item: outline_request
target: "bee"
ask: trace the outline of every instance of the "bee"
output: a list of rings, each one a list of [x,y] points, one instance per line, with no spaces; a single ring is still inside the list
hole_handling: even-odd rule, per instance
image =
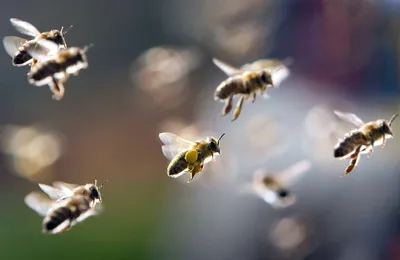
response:
[[[37,44],[39,40],[43,39],[51,41],[55,43],[61,49],[66,49],[67,45],[64,36],[72,26],[68,30],[63,31],[63,26],[60,31],[58,30],[53,30],[46,32],[41,33],[36,27],[29,23],[16,18],[10,18],[11,23],[20,33],[34,37],[34,38],[29,40],[22,38],[14,36],[7,36],[3,38],[3,44],[6,51],[13,59],[13,66],[24,66],[30,63],[32,68],[36,64],[37,60],[30,55],[27,50],[33,48]]]
[[[334,157],[341,159],[350,159],[350,163],[343,174],[340,176],[346,176],[355,168],[359,161],[360,154],[368,154],[368,157],[372,155],[374,146],[381,145],[382,148],[386,145],[386,140],[394,137],[391,127],[392,123],[399,114],[393,115],[389,122],[382,119],[365,123],[357,116],[354,114],[348,113],[344,113],[337,111],[333,112],[340,118],[358,127],[345,135],[343,139],[340,139],[334,148]]]
[[[99,214],[101,208],[95,206],[102,201],[100,190],[107,181],[103,182],[100,186],[97,186],[97,179],[94,184],[88,184],[80,186],[75,184],[70,184],[62,182],[54,182],[53,187],[45,184],[39,184],[39,186],[48,196],[48,197],[39,192],[30,192],[25,198],[25,202],[28,206],[39,214],[44,217],[42,225],[42,232],[45,233],[55,234],[67,231],[73,226],[91,216]]]
[[[224,116],[232,110],[233,97],[238,94],[239,98],[232,121],[235,121],[239,116],[241,112],[242,106],[245,100],[252,98],[252,103],[255,102],[257,94],[261,94],[265,97],[268,97],[266,93],[269,88],[275,88],[279,86],[282,80],[289,75],[289,71],[285,64],[292,62],[288,59],[283,62],[276,60],[259,60],[245,65],[240,68],[236,68],[215,58],[213,60],[214,64],[229,76],[229,78],[223,81],[217,88],[214,94],[214,99],[219,100],[225,103],[221,116]]]
[[[240,191],[246,193],[252,193],[262,198],[265,202],[269,204],[275,208],[282,208],[287,207],[291,205],[296,202],[296,198],[289,189],[288,187],[294,184],[297,179],[311,168],[311,163],[307,160],[302,160],[289,167],[283,171],[277,174],[273,174],[265,172],[265,170],[261,169],[256,170],[253,175],[253,182],[249,185],[242,186]]]
[[[28,79],[29,83],[38,86],[49,85],[50,89],[53,93],[53,99],[60,100],[65,94],[64,84],[68,79],[70,75],[78,75],[79,71],[88,67],[88,63],[86,53],[90,46],[86,46],[85,48],[71,47],[66,49],[58,50],[58,46],[53,42],[46,40],[39,40],[38,45],[33,48],[26,50],[30,55],[39,60],[37,64],[31,68],[31,70],[28,74]]]
[[[190,173],[191,177],[188,183],[193,180],[194,176],[202,171],[205,164],[213,160],[215,160],[214,155],[221,153],[220,148],[220,140],[226,134],[224,133],[217,139],[213,137],[209,137],[205,140],[200,140],[195,142],[189,141],[174,134],[165,132],[159,134],[159,138],[164,144],[162,147],[162,151],[165,157],[171,160],[167,168],[167,175],[171,177],[176,178],[186,173]]]

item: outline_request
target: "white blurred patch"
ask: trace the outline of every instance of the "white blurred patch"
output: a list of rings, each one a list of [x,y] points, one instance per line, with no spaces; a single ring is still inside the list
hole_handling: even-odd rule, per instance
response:
[[[150,49],[143,53],[134,63],[132,67],[132,79],[136,86],[146,93],[153,102],[166,108],[172,108],[178,106],[181,102],[185,100],[186,93],[185,89],[188,78],[188,74],[200,66],[202,59],[200,51],[193,48],[184,48],[165,46],[158,46]]]
[[[63,144],[61,135],[53,131],[31,126],[27,127],[24,127],[12,125],[8,125],[2,129],[1,136],[1,147],[3,152],[11,156],[11,164],[15,172],[20,176],[30,179],[35,179],[49,166],[56,162],[58,158],[62,155],[63,149]]]
[[[313,232],[311,226],[307,222],[302,219],[298,217],[286,217],[288,218],[283,218],[277,221],[272,227],[269,237],[271,244],[277,249],[281,256],[289,258],[294,257],[293,259],[305,259],[312,249],[314,249],[316,245],[312,238]]]

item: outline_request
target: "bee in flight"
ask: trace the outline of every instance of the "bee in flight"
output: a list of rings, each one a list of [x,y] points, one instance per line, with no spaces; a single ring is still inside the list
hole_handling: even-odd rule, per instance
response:
[[[391,126],[398,114],[396,114],[388,121],[382,119],[365,123],[358,117],[354,114],[348,113],[344,113],[337,111],[333,112],[341,119],[354,125],[359,128],[353,130],[345,135],[343,139],[340,139],[334,148],[334,157],[342,159],[350,159],[350,165],[346,168],[345,172],[342,176],[348,175],[355,167],[359,161],[360,154],[368,154],[368,157],[372,155],[374,146],[380,145],[384,147],[387,139],[393,138],[393,134]]]
[[[66,49],[58,50],[58,46],[53,42],[46,40],[39,40],[37,46],[26,50],[33,57],[40,61],[34,66],[33,66],[28,74],[28,79],[29,83],[38,86],[48,85],[53,93],[53,99],[60,100],[65,94],[64,84],[68,79],[70,75],[78,75],[79,71],[88,67],[88,63],[86,53],[89,47],[82,48],[72,47]]]
[[[41,33],[38,29],[31,24],[25,21],[15,18],[10,19],[12,25],[21,33],[35,38],[29,40],[14,36],[7,36],[3,38],[3,44],[6,51],[13,59],[13,66],[24,66],[29,64],[33,67],[37,61],[29,54],[27,50],[33,48],[37,45],[38,41],[42,39],[51,41],[55,43],[60,49],[66,49],[67,47],[64,36],[69,29],[63,32],[63,26],[60,31],[58,30],[53,30],[46,32]]]
[[[273,174],[265,172],[265,170],[261,169],[256,170],[253,175],[253,179],[252,183],[243,186],[238,190],[242,193],[251,193],[256,195],[263,199],[267,203],[271,205],[275,208],[282,208],[287,207],[291,205],[296,201],[296,197],[291,193],[288,187],[294,184],[297,179],[311,168],[311,163],[307,160],[302,160],[289,167],[283,171],[277,174]]]
[[[236,120],[240,114],[244,100],[252,98],[252,104],[256,99],[257,93],[267,97],[266,93],[268,89],[278,87],[283,80],[289,75],[289,70],[286,65],[292,62],[288,59],[283,62],[278,60],[259,60],[245,65],[240,68],[236,68],[226,63],[214,58],[213,63],[229,76],[229,78],[223,81],[217,88],[214,94],[214,99],[226,102],[221,116],[224,116],[232,110],[233,97],[238,94],[239,98],[232,121]]]
[[[25,198],[25,202],[28,206],[39,214],[44,217],[42,227],[43,233],[47,233],[54,234],[67,231],[73,226],[91,216],[99,214],[101,209],[97,203],[101,203],[102,201],[100,190],[106,181],[99,186],[98,187],[96,179],[94,184],[78,185],[61,182],[54,182],[53,187],[45,184],[39,184],[39,186],[48,196],[48,197],[39,192],[30,192]]]
[[[164,144],[162,147],[162,151],[165,157],[171,160],[167,168],[167,174],[171,177],[176,178],[186,173],[190,173],[191,177],[188,183],[193,179],[195,175],[203,170],[205,164],[215,159],[214,156],[220,153],[220,140],[225,134],[223,133],[217,140],[213,137],[209,137],[205,140],[201,140],[194,142],[186,140],[174,134],[165,132],[159,134],[159,138]]]

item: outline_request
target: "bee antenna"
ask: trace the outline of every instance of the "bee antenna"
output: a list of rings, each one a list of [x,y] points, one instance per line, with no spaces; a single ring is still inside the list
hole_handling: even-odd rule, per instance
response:
[[[60,31],[62,35],[63,35],[67,34],[70,29],[72,29],[73,25],[71,25],[67,28],[69,29],[67,29],[64,31],[63,32],[64,27],[62,26]]]
[[[95,45],[92,43],[88,45],[87,45],[83,48],[83,52],[86,53],[89,49],[93,47]]]
[[[97,186],[97,179],[94,179],[94,185]]]
[[[222,133],[220,137],[218,139],[218,144],[219,142],[225,134],[226,133]]]
[[[108,180],[106,180],[102,183],[101,184],[98,189],[101,189],[102,188],[104,184],[108,182]]]
[[[391,125],[396,118],[399,114],[394,114],[396,115],[393,115],[389,122],[389,126],[391,126]]]

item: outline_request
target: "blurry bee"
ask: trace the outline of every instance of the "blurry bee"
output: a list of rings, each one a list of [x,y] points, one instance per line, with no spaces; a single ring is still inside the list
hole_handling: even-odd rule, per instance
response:
[[[51,41],[55,43],[61,49],[66,49],[67,47],[64,36],[67,32],[72,26],[67,30],[63,32],[63,26],[60,31],[58,30],[53,30],[46,32],[40,33],[38,29],[31,24],[25,21],[15,18],[11,18],[10,20],[12,24],[20,33],[34,37],[33,39],[29,40],[14,36],[7,36],[3,38],[3,44],[6,51],[13,59],[13,66],[24,66],[31,63],[32,68],[37,61],[27,51],[27,49],[31,49],[37,44],[39,40],[43,39]]]
[[[33,66],[28,74],[28,79],[29,83],[38,86],[48,85],[53,93],[53,99],[60,100],[65,94],[64,84],[68,79],[70,74],[78,75],[79,71],[88,67],[88,63],[86,53],[89,47],[88,46],[82,49],[77,47],[71,47],[66,49],[58,50],[58,46],[53,42],[46,40],[39,40],[37,46],[26,50],[30,55],[40,61],[34,66]]]
[[[67,231],[73,226],[91,216],[99,214],[100,208],[95,206],[102,201],[100,190],[106,181],[99,186],[98,187],[96,179],[94,184],[88,184],[80,186],[74,184],[70,184],[62,182],[54,182],[53,187],[43,184],[39,184],[39,186],[48,196],[48,197],[39,192],[30,192],[25,198],[25,203],[32,209],[44,217],[42,227],[42,232],[47,233],[54,234]]]
[[[288,188],[288,186],[293,185],[296,180],[304,173],[308,171],[311,167],[311,163],[307,160],[303,160],[291,166],[282,172],[276,175],[274,174],[266,173],[263,169],[259,169],[254,172],[253,176],[253,180],[252,184],[243,186],[241,187],[240,192],[245,193],[253,193],[260,197],[267,203],[271,205],[275,208],[283,208],[292,205],[296,201],[296,197],[292,194]]]
[[[236,107],[232,121],[236,120],[240,114],[244,100],[246,99],[252,98],[252,103],[255,102],[257,94],[261,94],[265,97],[269,97],[266,94],[268,88],[273,88],[278,87],[282,80],[289,75],[289,71],[285,64],[289,64],[290,60],[286,60],[282,62],[278,60],[259,60],[245,65],[240,68],[236,68],[215,58],[213,60],[214,64],[229,76],[229,78],[223,81],[217,88],[214,94],[214,99],[224,101],[226,103],[221,116],[224,116],[230,112],[232,108],[233,97],[236,95],[240,96]]]
[[[358,117],[354,114],[344,113],[337,111],[333,112],[340,118],[358,127],[345,135],[343,139],[340,139],[334,148],[334,157],[342,159],[350,159],[350,165],[346,168],[345,172],[342,176],[348,175],[355,167],[358,164],[360,155],[367,153],[370,157],[373,151],[373,147],[380,145],[384,147],[387,139],[393,138],[393,133],[391,127],[391,125],[395,119],[399,114],[395,114],[388,122],[382,119],[365,123]]]
[[[186,173],[190,173],[191,177],[188,183],[193,179],[195,175],[203,170],[205,164],[215,159],[214,154],[220,154],[220,148],[219,143],[221,139],[225,134],[224,133],[217,139],[209,137],[205,140],[196,141],[196,142],[189,141],[171,133],[160,133],[159,138],[164,144],[162,147],[162,151],[165,157],[171,160],[167,168],[167,174],[171,177],[176,178]]]

